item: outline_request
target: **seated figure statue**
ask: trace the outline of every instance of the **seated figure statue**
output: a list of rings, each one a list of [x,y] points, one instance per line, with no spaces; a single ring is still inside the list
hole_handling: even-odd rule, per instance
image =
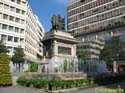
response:
[[[59,30],[64,31],[65,29],[65,18],[62,18],[59,14],[58,16],[54,15],[53,15],[52,19],[51,17],[52,29],[57,30]]]

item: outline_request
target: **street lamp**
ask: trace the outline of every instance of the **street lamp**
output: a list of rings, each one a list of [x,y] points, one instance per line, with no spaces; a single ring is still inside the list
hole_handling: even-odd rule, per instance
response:
[[[119,60],[119,53],[116,54],[117,58],[117,64]]]

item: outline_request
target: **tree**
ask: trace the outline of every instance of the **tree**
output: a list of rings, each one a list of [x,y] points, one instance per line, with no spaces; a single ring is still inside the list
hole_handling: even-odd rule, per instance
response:
[[[37,72],[38,68],[38,64],[37,63],[33,63],[31,64],[30,65],[30,72]]]
[[[3,53],[7,53],[8,52],[4,42],[2,41],[0,41],[0,54]]]
[[[117,51],[116,55],[117,53],[117,60],[122,61],[120,60],[125,60],[125,43],[122,41],[119,42],[119,46],[117,50]]]
[[[24,52],[22,48],[18,47],[17,49],[16,47],[16,52],[14,54],[11,59],[12,60],[14,64],[18,64],[19,66],[19,71],[20,73],[20,68],[22,63],[22,67],[25,61],[24,56],[25,56]]]
[[[88,58],[89,56],[89,52],[87,51],[79,51],[78,54],[78,58],[83,60]]]
[[[112,70],[113,68],[114,55],[113,54],[113,46],[105,46],[103,50],[101,50],[100,57],[101,60],[105,60],[107,64],[107,67]]]

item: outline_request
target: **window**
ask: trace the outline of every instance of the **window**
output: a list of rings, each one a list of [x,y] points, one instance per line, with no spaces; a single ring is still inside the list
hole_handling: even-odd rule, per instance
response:
[[[22,19],[21,22],[21,24],[24,24],[25,20]]]
[[[15,8],[11,6],[10,8],[10,12],[11,11],[15,12]]]
[[[9,31],[14,31],[14,27],[13,26],[9,26]]]
[[[19,32],[19,28],[17,27],[15,27],[15,32]]]
[[[26,12],[22,10],[22,15],[26,14],[24,13]]]
[[[22,38],[20,38],[20,42],[24,42],[24,39]]]
[[[17,4],[20,4],[21,2],[21,0],[17,0]]]
[[[12,16],[10,16],[9,19],[10,21],[14,21],[14,17]]]
[[[16,8],[16,13],[20,13],[20,9]]]
[[[4,4],[4,9],[5,9],[9,10],[9,5]]]
[[[18,38],[16,37],[14,37],[14,42],[18,42]]]
[[[22,4],[25,5],[27,3],[24,1],[22,1]]]
[[[1,40],[6,40],[7,38],[7,36],[5,35],[1,35]]]
[[[2,13],[0,13],[0,18],[2,18]]]
[[[2,29],[7,30],[7,25],[3,24],[2,27]]]
[[[71,48],[65,47],[63,47],[59,46],[58,49],[58,53],[60,54],[64,54],[71,55]]]
[[[4,14],[3,15],[3,19],[8,19],[8,15]]]
[[[12,36],[8,36],[8,41],[13,41],[13,37]]]
[[[15,2],[15,0],[10,0],[13,2]]]
[[[0,2],[0,8],[4,7],[3,6],[3,3]]]
[[[20,33],[24,33],[24,29],[21,29]]]
[[[16,17],[15,22],[19,23],[21,21],[19,20],[21,19],[17,18]]]

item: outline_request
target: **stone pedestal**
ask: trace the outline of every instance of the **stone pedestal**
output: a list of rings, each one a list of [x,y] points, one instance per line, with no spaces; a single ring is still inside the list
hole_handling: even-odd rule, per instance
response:
[[[63,31],[58,31],[54,30],[52,31],[51,31],[45,34],[45,38],[44,36],[42,43],[43,41],[44,53],[44,57],[45,55],[46,59],[49,59],[48,66],[49,69],[51,69],[51,72],[58,72],[58,73],[62,72],[60,73],[64,72],[63,68],[63,64],[66,59],[67,63],[67,68],[68,70],[71,62],[71,60],[75,60],[73,59],[77,58],[76,55],[76,43],[77,43],[74,37],[72,36],[68,33]],[[73,62],[75,61],[72,61]]]

